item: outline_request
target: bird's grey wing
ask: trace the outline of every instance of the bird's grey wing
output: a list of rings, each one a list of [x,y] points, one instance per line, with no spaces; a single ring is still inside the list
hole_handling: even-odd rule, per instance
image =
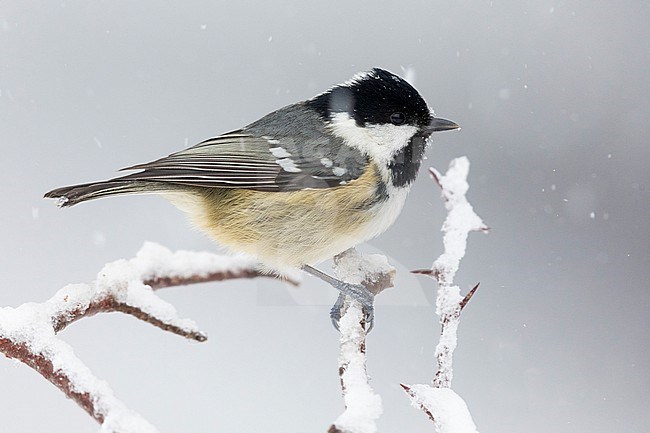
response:
[[[299,133],[290,135],[285,127],[257,126],[263,119],[243,129],[209,139],[189,148],[152,162],[129,167],[123,170],[143,170],[120,178],[124,180],[140,180],[203,187],[238,188],[266,191],[291,191],[309,188],[329,188],[345,184],[359,177],[363,172],[368,163],[367,158],[317,127],[310,130],[299,129]],[[267,116],[275,117],[277,125],[285,125],[285,117],[280,110]]]

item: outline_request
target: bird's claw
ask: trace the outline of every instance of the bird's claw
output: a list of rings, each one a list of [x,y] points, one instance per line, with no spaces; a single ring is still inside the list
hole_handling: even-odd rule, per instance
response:
[[[340,331],[339,323],[341,318],[341,313],[342,305],[337,301],[332,307],[330,311],[330,317],[332,324],[338,332],[339,331]]]
[[[349,296],[358,302],[361,306],[364,314],[364,318],[366,333],[370,332],[374,326],[374,294],[365,287],[361,285],[355,285],[343,282],[337,287],[340,291],[340,294],[330,312],[330,316],[333,326],[340,331],[339,327],[339,323],[342,316],[342,311],[344,304],[345,296]]]

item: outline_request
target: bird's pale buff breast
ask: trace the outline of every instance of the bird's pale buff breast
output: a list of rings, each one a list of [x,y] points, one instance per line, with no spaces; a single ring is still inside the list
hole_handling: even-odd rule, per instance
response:
[[[401,209],[406,194],[400,194],[377,203],[378,171],[373,165],[362,176],[346,185],[334,188],[301,190],[292,192],[277,192],[273,193],[239,189],[206,189],[192,198],[169,197],[172,202],[188,213],[195,224],[220,244],[236,252],[241,252],[255,256],[269,268],[279,270],[322,261],[383,232],[392,224]]]

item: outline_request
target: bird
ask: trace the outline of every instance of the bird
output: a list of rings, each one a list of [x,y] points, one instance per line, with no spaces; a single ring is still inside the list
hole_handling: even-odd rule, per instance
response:
[[[193,146],[153,161],[123,168],[133,173],[103,181],[61,187],[45,193],[45,197],[56,199],[59,207],[68,207],[87,201],[110,196],[133,194],[159,194],[187,214],[192,223],[223,247],[255,257],[266,270],[280,275],[297,268],[324,280],[339,290],[339,298],[331,312],[332,321],[337,326],[344,296],[349,295],[360,302],[372,327],[374,296],[365,287],[340,281],[317,269],[314,265],[385,232],[398,217],[414,182],[433,133],[459,129],[458,123],[436,116],[417,90],[404,79],[384,69],[372,68],[307,100],[285,106],[239,129],[207,139]]]

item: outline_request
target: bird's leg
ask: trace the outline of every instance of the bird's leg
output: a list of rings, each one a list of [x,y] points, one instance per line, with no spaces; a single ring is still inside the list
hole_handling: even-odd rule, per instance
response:
[[[333,324],[338,331],[339,327],[338,324],[341,317],[341,311],[343,307],[345,296],[349,296],[361,304],[365,316],[368,333],[372,329],[374,321],[374,294],[362,285],[347,283],[331,276],[309,265],[303,265],[302,270],[324,281],[337,289],[340,293],[338,298],[331,310],[330,315]]]

